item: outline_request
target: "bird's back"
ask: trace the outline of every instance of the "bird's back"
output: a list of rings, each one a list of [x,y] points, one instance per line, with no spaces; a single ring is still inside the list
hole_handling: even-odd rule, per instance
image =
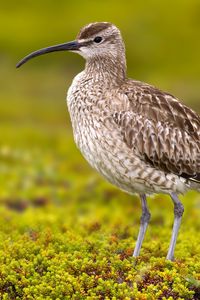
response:
[[[152,86],[138,81],[131,80],[127,80],[122,86],[118,95],[123,99],[125,94],[130,104],[128,111],[124,111],[116,112],[114,118],[119,127],[123,136],[124,140],[129,147],[138,152],[142,159],[151,165],[169,173],[171,172],[185,178],[189,178],[196,181],[200,180],[200,118],[198,114],[183,104],[177,99],[170,94],[163,92]]]

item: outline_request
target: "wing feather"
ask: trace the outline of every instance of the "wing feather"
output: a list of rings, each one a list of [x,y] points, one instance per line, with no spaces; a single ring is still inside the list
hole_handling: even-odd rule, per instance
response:
[[[198,181],[200,178],[200,117],[191,109],[180,102],[176,98],[169,94],[161,91],[152,86],[136,81],[129,80],[123,87],[122,93],[126,95],[129,105],[128,110],[114,112],[113,117],[114,121],[119,127],[124,140],[128,146],[133,149],[134,153],[138,155],[148,163],[166,172],[172,172],[186,178],[193,178]]]

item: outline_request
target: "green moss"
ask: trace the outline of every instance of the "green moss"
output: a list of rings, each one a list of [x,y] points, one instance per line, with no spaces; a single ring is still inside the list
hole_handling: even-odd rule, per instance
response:
[[[160,197],[150,200],[153,214],[164,205],[163,221],[155,225],[153,216],[140,257],[136,260],[131,256],[139,224],[139,201],[117,192],[109,186],[103,183],[98,179],[96,183],[103,185],[104,189],[91,189],[87,200],[83,200],[76,196],[69,200],[59,199],[55,202],[54,198],[49,198],[49,202],[44,204],[40,207],[35,207],[32,203],[20,213],[2,206],[0,223],[2,228],[1,232],[0,263],[0,299],[7,299],[156,299],[198,299],[200,291],[199,281],[200,277],[200,247],[195,232],[199,226],[198,222],[188,230],[191,216],[186,216],[181,231],[178,241],[176,254],[177,258],[173,263],[165,260],[165,256],[169,239],[171,227],[167,225],[166,219],[169,213],[166,201],[160,202]],[[187,208],[187,198],[192,196],[194,207],[197,199],[194,193],[184,199]],[[87,184],[80,189],[81,193],[87,193]],[[194,209],[191,209],[188,213],[192,215]],[[67,204],[71,199],[74,204]],[[109,194],[105,199],[105,193]],[[159,228],[159,235],[156,228]]]
[[[20,139],[26,139],[26,134],[19,134],[19,146],[15,146],[12,138],[8,138],[6,146],[1,140],[0,155],[1,162],[0,217],[0,299],[92,299],[139,299],[143,300],[156,299],[200,299],[200,247],[198,234],[200,229],[199,206],[199,194],[191,192],[181,199],[186,207],[176,249],[176,259],[174,263],[165,260],[170,238],[173,219],[173,206],[168,197],[159,195],[148,200],[152,215],[152,219],[146,235],[140,257],[135,260],[132,255],[138,231],[141,211],[140,203],[137,197],[127,195],[108,184],[89,168],[75,148],[70,132],[66,134],[65,130],[59,125],[55,131],[46,128],[41,125],[40,131],[30,128],[27,135],[35,137],[24,147]],[[36,149],[34,141],[40,142],[40,148]],[[48,110],[46,116],[48,121]]]

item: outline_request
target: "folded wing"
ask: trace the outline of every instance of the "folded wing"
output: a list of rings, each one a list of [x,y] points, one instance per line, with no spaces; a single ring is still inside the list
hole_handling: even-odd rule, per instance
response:
[[[147,163],[166,172],[171,172],[185,178],[189,178],[196,181],[200,181],[200,118],[198,114],[181,103],[174,97],[155,88],[149,85],[135,81],[129,80],[124,88],[123,97],[125,92],[129,105],[129,110],[117,111],[113,113],[113,118],[116,124],[118,125],[124,140],[128,146],[133,149],[134,153]]]

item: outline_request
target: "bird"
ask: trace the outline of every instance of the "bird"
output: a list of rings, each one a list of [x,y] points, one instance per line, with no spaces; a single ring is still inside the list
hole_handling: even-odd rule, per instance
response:
[[[86,61],[84,70],[74,77],[67,94],[67,104],[72,126],[75,143],[88,163],[111,183],[131,195],[138,194],[140,198],[142,210],[140,221],[140,226],[133,255],[138,258],[151,215],[147,203],[147,196],[158,193],[170,195],[174,207],[174,219],[170,243],[167,254],[166,259],[173,261],[176,242],[184,209],[184,207],[178,196],[190,190],[200,190],[200,118],[197,113],[185,105],[176,97],[149,84],[128,78],[127,73],[125,46],[120,30],[113,24],[109,22],[93,22],[81,28],[75,40],[66,43],[48,47],[33,52],[22,59],[16,66],[18,68],[31,59],[37,56],[56,51],[71,51],[82,56]]]

